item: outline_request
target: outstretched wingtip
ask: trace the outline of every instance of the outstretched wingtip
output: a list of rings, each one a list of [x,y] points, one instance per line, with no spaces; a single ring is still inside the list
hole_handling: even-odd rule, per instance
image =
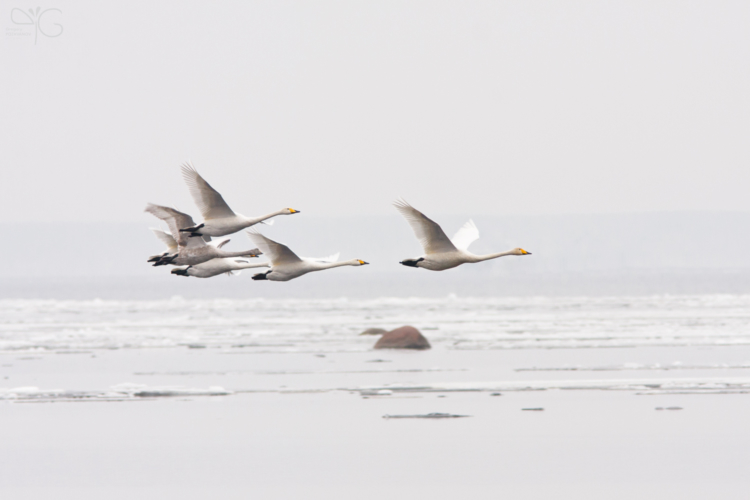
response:
[[[392,202],[392,205],[396,208],[400,210],[403,209],[413,209],[413,208],[407,201],[402,198],[404,197],[400,197],[398,198]]]
[[[200,178],[200,174],[198,174],[197,170],[193,165],[192,161],[188,160],[180,165],[180,167],[183,178],[189,185],[196,182],[196,178]]]
[[[147,203],[146,207],[144,208],[144,212],[155,216],[158,218],[162,218],[164,215],[164,207],[153,203]]]

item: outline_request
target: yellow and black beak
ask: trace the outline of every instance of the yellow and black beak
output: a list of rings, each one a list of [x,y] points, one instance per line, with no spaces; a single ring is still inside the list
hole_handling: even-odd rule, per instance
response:
[[[525,255],[532,255],[531,253],[523,249],[521,249],[522,254]]]
[[[362,260],[358,260],[359,264],[362,265],[368,265],[369,263]]]
[[[300,211],[299,210],[295,210],[295,209],[290,208],[287,210],[289,210],[291,214],[300,213]]]

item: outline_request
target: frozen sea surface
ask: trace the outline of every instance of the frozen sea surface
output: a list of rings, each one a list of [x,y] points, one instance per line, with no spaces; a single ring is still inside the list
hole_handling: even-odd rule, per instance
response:
[[[0,300],[0,493],[12,499],[85,498],[481,498],[746,498],[750,443],[746,422],[750,409],[750,295],[707,295],[699,296],[511,298],[386,298],[366,300],[208,300],[118,301]],[[392,328],[405,324],[419,327],[434,346],[430,351],[372,351],[376,338],[357,334],[370,327]],[[468,418],[400,418],[435,414],[460,415]]]

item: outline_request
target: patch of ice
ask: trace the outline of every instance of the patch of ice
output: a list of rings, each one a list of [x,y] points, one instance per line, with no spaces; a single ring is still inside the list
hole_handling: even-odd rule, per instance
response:
[[[158,387],[152,387],[142,384],[123,383],[113,386],[108,391],[77,391],[57,389],[49,390],[43,390],[36,387],[21,387],[9,389],[0,389],[0,400],[48,402],[57,401],[120,401],[135,400],[141,398],[159,398],[183,396],[209,396],[230,395],[234,393],[218,386],[213,386],[206,389],[196,388],[186,388],[178,386]]]
[[[430,413],[428,414],[400,415],[390,415],[386,414],[381,418],[388,419],[436,419],[459,418],[463,418],[470,417],[470,415],[460,415],[444,413]]]
[[[695,370],[732,369],[750,369],[750,363],[743,363],[739,364],[735,363],[695,364],[683,364],[680,362],[673,362],[672,364],[666,365],[659,363],[649,364],[629,363],[625,363],[621,365],[601,366],[579,366],[543,367],[519,368],[514,370],[518,372],[535,371],[632,371],[636,370],[643,371]]]
[[[690,391],[696,393],[709,393],[717,391],[750,391],[750,378],[695,379],[631,379],[522,381],[463,382],[459,383],[454,382],[414,386],[403,384],[395,384],[383,386],[375,386],[346,389],[352,391],[373,391],[388,389],[395,393],[424,392],[473,392],[488,391],[492,392],[507,391],[581,390],[647,391],[642,394],[673,393],[677,391]]]

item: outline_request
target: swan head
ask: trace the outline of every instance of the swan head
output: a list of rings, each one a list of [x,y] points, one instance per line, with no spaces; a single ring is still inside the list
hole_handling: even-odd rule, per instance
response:
[[[364,265],[368,265],[369,263],[359,259],[356,259],[356,263],[353,265],[360,265],[358,266]]]
[[[292,208],[286,208],[282,210],[283,214],[293,214],[300,213],[300,211]]]
[[[513,255],[531,255],[531,253],[521,248],[516,248],[511,251]]]

